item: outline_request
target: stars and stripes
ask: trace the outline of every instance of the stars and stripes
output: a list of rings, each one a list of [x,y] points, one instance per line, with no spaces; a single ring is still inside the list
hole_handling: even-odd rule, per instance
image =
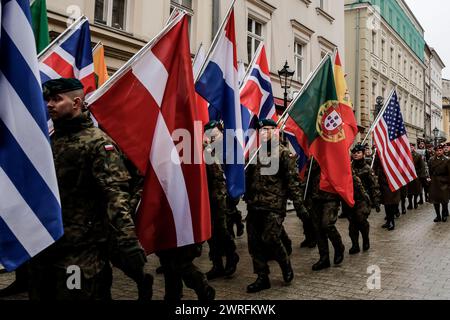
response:
[[[0,205],[0,262],[9,271],[14,270],[22,264],[45,249],[61,237],[63,233],[60,198],[46,120],[46,110],[42,97],[42,92],[34,37],[31,25],[29,0],[1,0],[0,11],[0,94],[2,101],[0,108],[0,183],[1,196]]]
[[[410,146],[399,103],[396,91],[393,91],[386,109],[374,130],[374,138],[378,153],[386,175],[388,180],[391,191],[396,191],[418,178],[417,177],[410,149]]]

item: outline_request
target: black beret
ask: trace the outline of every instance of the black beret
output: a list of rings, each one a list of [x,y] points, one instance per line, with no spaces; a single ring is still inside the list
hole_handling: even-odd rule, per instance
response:
[[[217,128],[222,131],[223,131],[223,122],[221,121],[212,120],[205,125],[204,130],[207,131],[215,129],[213,128]]]
[[[70,78],[59,78],[61,79],[49,80],[43,84],[43,91],[44,99],[54,95],[84,89],[83,85],[78,79]]]
[[[273,119],[264,119],[259,121],[259,128],[268,127],[278,128],[276,127],[278,126],[277,124]]]
[[[352,151],[350,152],[354,153],[361,152],[365,152],[366,148],[366,145],[358,144],[352,149]]]

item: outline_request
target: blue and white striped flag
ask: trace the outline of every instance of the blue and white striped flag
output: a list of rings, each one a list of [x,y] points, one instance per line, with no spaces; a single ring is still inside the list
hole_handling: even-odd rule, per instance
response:
[[[42,91],[34,38],[31,23],[29,0],[0,0],[0,124],[0,263],[9,271],[14,270],[22,264],[48,247],[63,235],[60,199],[49,138],[45,107],[42,97]]]

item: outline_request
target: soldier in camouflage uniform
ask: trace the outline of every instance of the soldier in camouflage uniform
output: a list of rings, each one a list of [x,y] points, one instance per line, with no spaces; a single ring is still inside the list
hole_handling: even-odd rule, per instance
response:
[[[259,154],[255,162],[250,163],[246,172],[246,193],[245,198],[248,210],[247,227],[249,252],[253,260],[254,272],[258,277],[256,281],[247,287],[248,293],[252,293],[271,288],[268,261],[273,259],[277,261],[281,268],[284,281],[288,283],[292,282],[294,275],[289,256],[281,237],[284,231],[283,224],[286,214],[288,197],[293,200],[296,211],[305,211],[302,201],[302,196],[295,161],[295,156],[291,154],[290,150],[281,144],[275,130],[278,125],[272,120],[261,120],[260,125],[260,135],[262,143],[262,150],[268,151]],[[279,168],[275,172],[265,171],[276,164],[278,159]]]
[[[352,166],[354,177],[354,184],[355,204],[355,208],[349,208],[343,201],[343,210],[348,211],[349,221],[349,233],[352,243],[352,247],[349,252],[350,255],[356,254],[360,252],[359,239],[359,233],[361,233],[363,241],[363,251],[368,251],[370,248],[370,238],[369,240],[370,225],[368,221],[368,217],[371,211],[371,207],[375,208],[377,212],[380,212],[379,202],[380,200],[380,193],[377,179],[374,172],[364,159],[364,147],[358,144],[352,151]],[[360,180],[362,184],[361,186],[358,180]]]
[[[440,145],[435,148],[435,156],[430,159],[429,164],[429,171],[431,180],[429,192],[429,196],[430,202],[434,205],[437,217],[434,221],[437,223],[442,221],[446,223],[449,215],[448,204],[450,196],[450,159],[444,155],[444,145]]]
[[[213,147],[214,142],[223,143],[221,122],[211,121],[205,127],[205,152],[209,161],[206,166],[207,170],[208,184],[211,212],[212,230],[212,238],[208,241],[210,249],[209,257],[213,264],[213,268],[206,274],[209,281],[222,277],[228,277],[234,274],[239,260],[239,256],[236,252],[236,246],[234,241],[227,228],[227,216],[228,212],[227,201],[227,189],[223,170],[219,160]],[[226,266],[224,267],[222,256],[226,256]]]
[[[54,122],[55,130],[51,140],[61,200],[64,231],[63,237],[32,260],[30,267],[30,300],[102,300],[111,298],[111,268],[109,264],[109,242],[112,237],[115,241],[119,259],[129,271],[136,274],[142,271],[147,258],[137,239],[133,222],[130,215],[128,184],[130,176],[114,143],[105,133],[94,127],[89,115],[83,112],[84,106],[83,84],[75,79],[61,79],[50,81],[44,84],[44,96],[48,104],[49,113]],[[71,291],[67,286],[68,275],[67,271],[70,266],[77,266],[81,272],[81,288]]]
[[[408,210],[418,209],[419,201],[419,197],[422,192],[422,188],[421,181],[428,176],[426,174],[426,169],[425,162],[420,154],[416,152],[416,145],[411,142],[411,151],[414,165],[417,176],[417,179],[408,184],[407,189],[408,187]]]
[[[338,194],[333,194],[320,190],[320,181],[321,171],[317,161],[311,160],[314,164],[308,163],[308,171],[305,175],[306,177],[310,176],[308,188],[305,192],[307,192],[307,198],[312,203],[311,214],[312,221],[315,229],[320,258],[318,262],[312,266],[312,271],[319,271],[330,267],[329,248],[328,240],[330,240],[335,250],[334,262],[336,266],[342,263],[344,259],[345,248],[340,234],[335,225],[337,220],[341,199]]]

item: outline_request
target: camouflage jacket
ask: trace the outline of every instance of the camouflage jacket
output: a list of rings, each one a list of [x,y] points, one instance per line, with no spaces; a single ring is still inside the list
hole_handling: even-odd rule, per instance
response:
[[[247,203],[249,210],[259,210],[272,211],[285,216],[288,197],[294,202],[294,206],[298,213],[305,210],[303,203],[303,199],[298,174],[298,170],[296,164],[296,156],[291,153],[289,149],[279,143],[278,154],[273,156],[269,151],[267,155],[259,154],[258,158],[255,164],[250,164],[246,172],[246,193],[244,198]],[[279,167],[276,173],[267,175],[263,173],[262,169],[268,169],[266,165],[271,157],[278,157],[279,163]]]
[[[51,246],[47,256],[53,265],[64,268],[70,265],[78,265],[87,278],[91,278],[101,271],[108,259],[108,242],[111,236],[117,243],[118,247],[125,251],[136,250],[142,250],[137,240],[134,225],[130,215],[130,196],[128,192],[130,176],[125,166],[122,158],[113,141],[103,132],[94,126],[87,113],[75,119],[55,122],[55,132],[51,140],[61,200],[64,229],[64,235],[55,245]]]
[[[361,180],[367,193],[370,195],[371,205],[376,206],[380,204],[380,200],[381,194],[377,176],[375,174],[374,170],[363,160],[361,161],[352,161],[352,167],[354,172]]]
[[[212,214],[221,214],[226,215],[228,211],[227,208],[227,194],[226,183],[224,175],[224,171],[219,163],[215,163],[206,165],[208,184],[209,195],[211,211]]]
[[[312,167],[310,160],[307,166],[307,170],[305,174],[305,178],[309,176],[309,182],[307,192],[307,197],[309,201],[313,202],[317,200],[326,201],[337,201],[337,202],[341,201],[340,195],[326,192],[321,190],[320,188],[321,170],[319,164],[314,159]],[[311,170],[311,173],[308,172]]]

